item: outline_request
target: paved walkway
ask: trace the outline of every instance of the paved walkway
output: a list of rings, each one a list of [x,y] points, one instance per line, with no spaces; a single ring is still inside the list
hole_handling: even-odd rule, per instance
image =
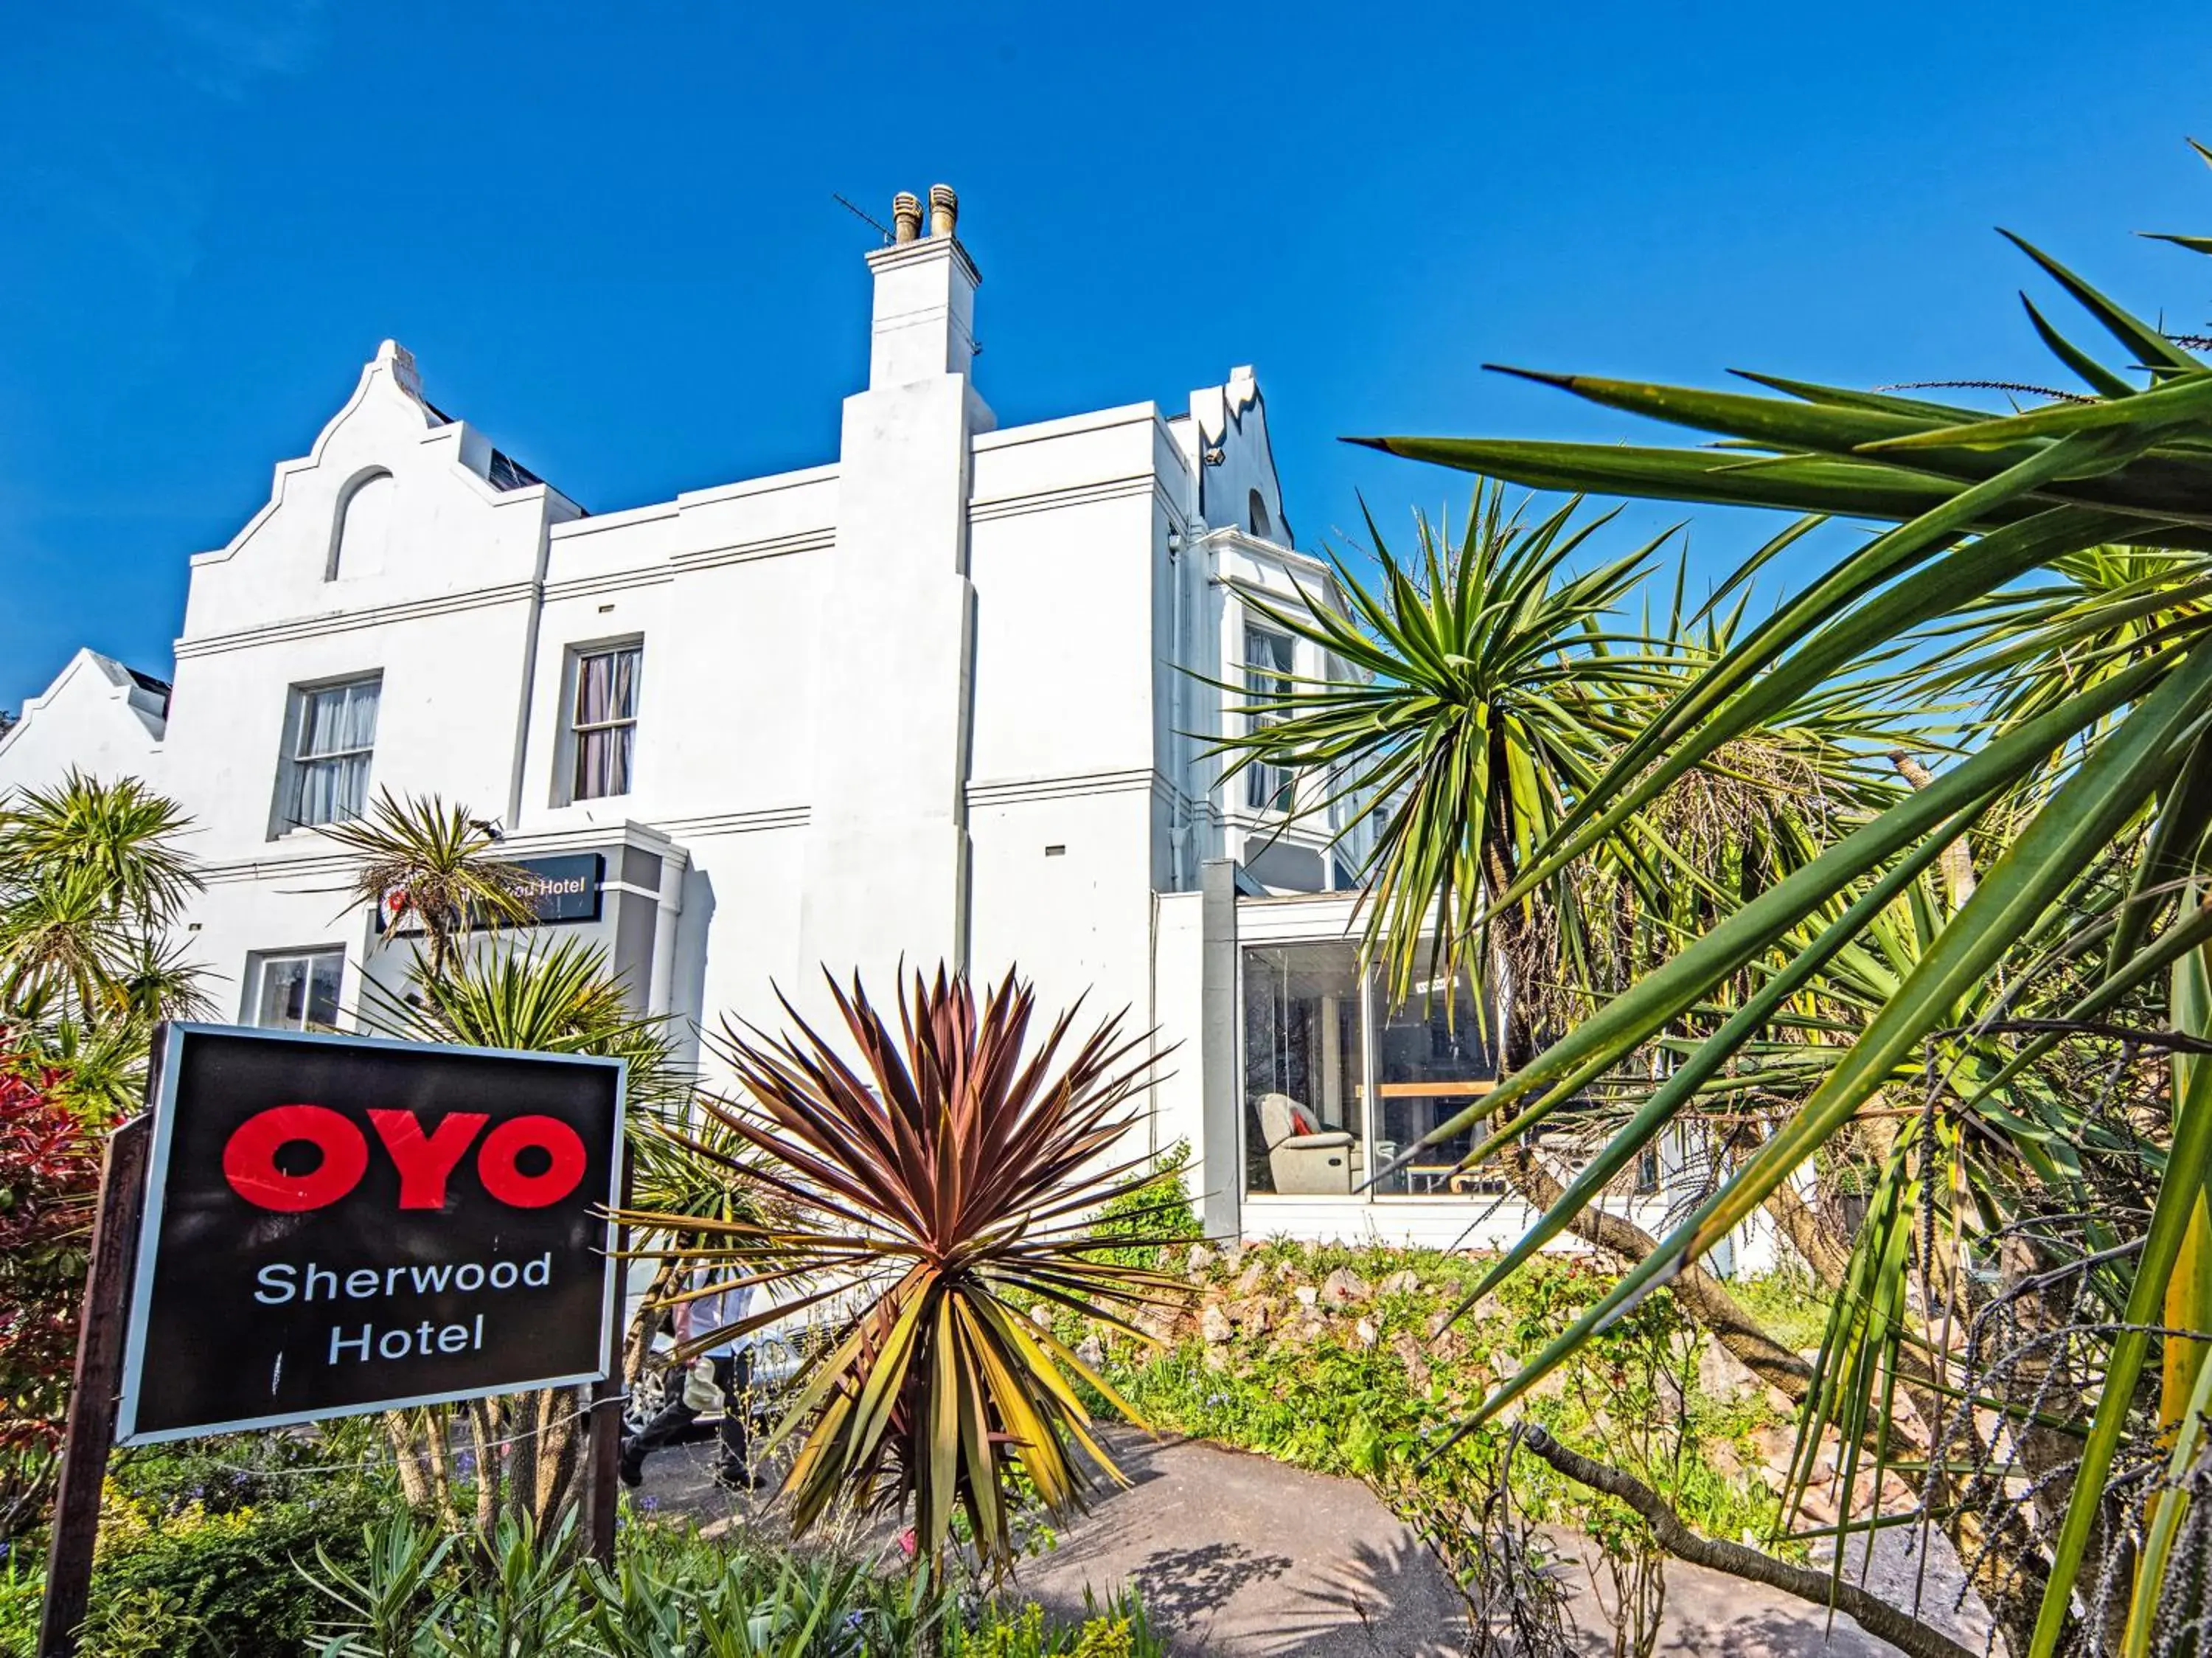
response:
[[[1121,1428],[1109,1430],[1109,1446],[1133,1484],[1105,1495],[1090,1515],[1063,1531],[1058,1548],[1025,1562],[1017,1575],[1018,1589],[1065,1618],[1082,1613],[1086,1588],[1102,1600],[1130,1582],[1139,1586],[1156,1627],[1183,1658],[1443,1658],[1463,1652],[1463,1606],[1448,1577],[1416,1537],[1364,1486],[1197,1441],[1153,1440]],[[1683,1658],[1882,1658],[1896,1649],[1865,1634],[1851,1621],[1763,1587],[1672,1560],[1658,1654]],[[714,1530],[738,1512],[768,1519],[758,1499],[732,1497],[708,1484],[707,1447],[665,1451],[650,1464],[646,1490],[665,1511],[690,1513]],[[1588,1573],[1570,1567],[1575,1624],[1586,1654],[1610,1653],[1611,1630],[1595,1600]],[[1923,1617],[1978,1649],[1982,1630],[1945,1615],[1932,1586]],[[1912,1567],[1878,1557],[1874,1588],[1896,1587],[1895,1603],[1910,1603]]]

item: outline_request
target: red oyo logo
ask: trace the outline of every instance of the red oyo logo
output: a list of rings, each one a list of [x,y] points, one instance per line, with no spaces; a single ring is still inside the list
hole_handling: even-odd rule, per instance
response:
[[[496,1201],[518,1209],[544,1208],[570,1196],[583,1180],[588,1159],[581,1137],[566,1122],[540,1113],[514,1117],[483,1133],[488,1114],[447,1112],[428,1132],[412,1111],[371,1109],[365,1115],[399,1177],[398,1206],[402,1210],[443,1209],[451,1176],[474,1146],[476,1173],[483,1190]],[[298,1102],[266,1108],[241,1122],[225,1144],[222,1164],[227,1182],[241,1198],[264,1210],[295,1213],[325,1208],[349,1196],[368,1172],[371,1154],[368,1137],[350,1118],[325,1106]],[[318,1159],[305,1173],[289,1173],[278,1160],[288,1147],[312,1147]]]

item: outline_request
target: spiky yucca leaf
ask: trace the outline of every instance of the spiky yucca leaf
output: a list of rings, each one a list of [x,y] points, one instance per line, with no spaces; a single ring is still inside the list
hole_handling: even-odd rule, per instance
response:
[[[1989,617],[1984,665],[2041,645],[2002,625],[2021,581],[2117,546],[2150,550],[2088,575],[2100,587],[2057,619],[2074,635],[2044,681],[1992,696],[1990,724],[1969,759],[1830,849],[1797,876],[1726,917],[1504,1086],[1492,1103],[1538,1116],[1585,1070],[1664,1030],[1728,971],[1787,940],[1833,903],[2005,809],[2008,843],[1978,889],[1937,930],[1856,1039],[1776,1134],[1601,1306],[1560,1336],[1484,1409],[1492,1412],[1629,1301],[1712,1246],[1846,1125],[1903,1065],[1948,1063],[1955,1010],[2053,907],[2069,904],[2105,849],[2143,830],[2135,911],[2111,930],[2103,983],[2081,999],[2084,1008],[2134,991],[2151,996],[2200,930],[2195,893],[2212,873],[2203,826],[2212,784],[2203,711],[2212,699],[2212,617],[2201,604],[2212,570],[2212,367],[2038,250],[2018,244],[2126,353],[2124,367],[2104,367],[2029,310],[2045,344],[2095,393],[2009,414],[1753,375],[1778,398],[1578,377],[1541,377],[1591,401],[1705,432],[1725,447],[1690,450],[1427,438],[1376,440],[1390,452],[1549,489],[1856,515],[1893,526],[1832,563],[1674,699],[1573,803],[1507,896],[1529,893],[1625,827],[1686,771],[1797,699],[1934,625]],[[2149,1338],[2146,1332],[2166,1300],[2212,1170],[2212,1112],[2182,1109],[2171,1125],[2160,1192],[2135,1257],[2120,1337],[2114,1339],[2033,1634],[2016,1643],[2041,1658],[2075,1637],[2084,1559]],[[1732,1025],[1692,1060],[1711,1070],[1755,1033]],[[2154,1615],[2160,1585],[2142,1584],[2136,1627]]]
[[[471,926],[526,926],[536,919],[535,907],[527,895],[530,872],[495,855],[497,835],[465,805],[434,795],[398,798],[382,789],[365,816],[318,826],[318,832],[350,854],[355,866],[348,891],[349,901],[375,905],[385,917],[391,938],[410,920],[421,927],[426,941],[428,976],[440,978],[451,967],[459,941]]]
[[[856,978],[850,993],[830,985],[850,1045],[843,1053],[785,1004],[795,1033],[780,1039],[726,1022],[715,1048],[742,1093],[706,1103],[718,1132],[747,1149],[744,1173],[772,1191],[794,1217],[783,1225],[633,1211],[623,1217],[635,1228],[708,1235],[714,1246],[648,1253],[713,1267],[719,1278],[803,1288],[803,1293],[727,1329],[696,1334],[685,1350],[698,1350],[811,1302],[857,1309],[801,1372],[777,1436],[799,1441],[787,1485],[794,1526],[806,1529],[843,1498],[914,1513],[922,1548],[934,1559],[947,1548],[956,1513],[965,1514],[978,1554],[994,1568],[1011,1559],[1008,1488],[1018,1470],[1054,1515],[1085,1503],[1100,1470],[1117,1478],[1075,1386],[1084,1382],[1134,1418],[1108,1383],[1027,1313],[1024,1303],[1073,1310],[1143,1340],[1133,1316],[1148,1304],[1176,1305],[1189,1293],[1178,1279],[1107,1259],[1119,1240],[1093,1229],[1097,1206],[1148,1185],[1149,1161],[1120,1155],[1152,1066],[1146,1038],[1124,1039],[1118,1017],[1073,1042],[1071,1009],[1032,1045],[1033,990],[1011,974],[978,1005],[969,983],[943,971],[902,987],[896,1030],[877,1012]],[[708,1138],[670,1132],[699,1158],[726,1158]]]

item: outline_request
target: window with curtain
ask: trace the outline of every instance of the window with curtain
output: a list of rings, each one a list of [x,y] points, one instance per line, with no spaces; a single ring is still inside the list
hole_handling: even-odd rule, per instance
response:
[[[627,794],[632,786],[638,683],[641,663],[641,645],[630,644],[578,654],[572,720],[574,757],[571,799],[582,800]]]
[[[1257,703],[1286,697],[1291,687],[1293,641],[1287,636],[1248,625],[1244,633],[1246,686],[1250,699]],[[1288,769],[1256,764],[1246,769],[1246,803],[1250,809],[1291,811],[1293,800],[1293,782]],[[1269,716],[1257,714],[1249,716],[1252,728],[1259,729],[1273,722]]]
[[[380,697],[380,675],[336,685],[296,690],[296,712],[291,762],[291,798],[287,817],[293,826],[331,823],[358,817],[365,808]]]
[[[320,950],[258,957],[251,1022],[260,1027],[287,1030],[332,1029],[336,1027],[344,960],[343,950]]]

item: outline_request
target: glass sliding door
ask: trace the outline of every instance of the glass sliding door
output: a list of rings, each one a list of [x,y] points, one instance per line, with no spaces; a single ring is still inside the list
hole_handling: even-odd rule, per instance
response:
[[[1364,1179],[1364,995],[1356,949],[1349,942],[1248,948],[1242,952],[1245,1136],[1248,1190],[1256,1193],[1352,1196]]]
[[[1470,980],[1463,972],[1457,978],[1418,983],[1405,1004],[1392,1009],[1378,989],[1375,1062],[1376,1096],[1373,1167],[1383,1167],[1437,1129],[1484,1098],[1496,1086],[1494,1058]],[[1404,1167],[1376,1186],[1378,1195],[1424,1196],[1497,1191],[1498,1183],[1488,1174],[1457,1173],[1457,1166],[1475,1143],[1474,1131],[1464,1129],[1443,1142],[1424,1148]]]

